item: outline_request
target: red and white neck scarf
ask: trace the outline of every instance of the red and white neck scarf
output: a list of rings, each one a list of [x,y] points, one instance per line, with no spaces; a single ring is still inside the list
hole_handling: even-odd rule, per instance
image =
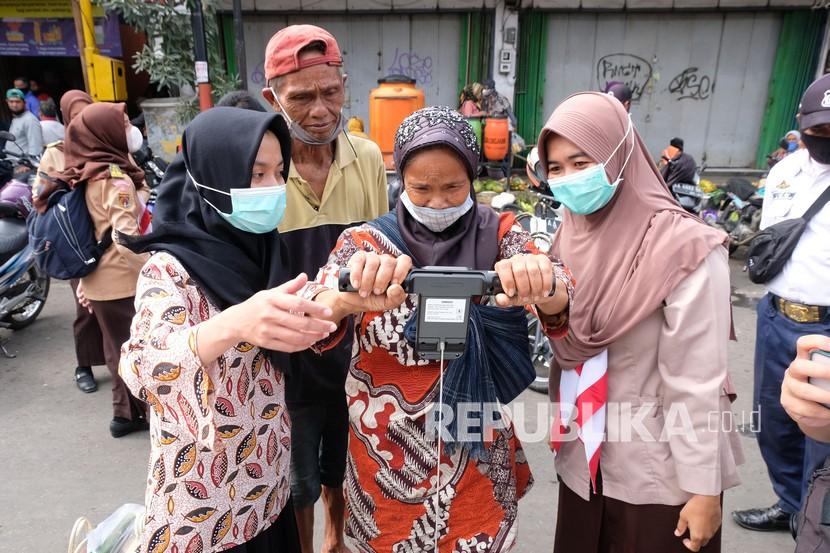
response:
[[[600,354],[579,365],[574,370],[562,370],[557,401],[558,408],[551,429],[551,448],[557,455],[564,440],[568,435],[572,423],[576,426],[577,436],[583,444],[593,489],[596,494],[596,478],[599,466],[602,443],[605,437],[606,424],[607,374],[608,359],[607,350],[603,350]]]

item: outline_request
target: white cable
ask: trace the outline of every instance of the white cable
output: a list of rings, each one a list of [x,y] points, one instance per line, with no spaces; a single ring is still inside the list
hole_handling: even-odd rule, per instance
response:
[[[439,344],[440,360],[438,410],[438,429],[437,452],[436,489],[434,503],[435,529],[435,547],[434,549],[435,553],[439,553],[440,521],[440,516],[439,512],[440,506],[440,492],[441,458],[443,422],[443,391],[445,340],[440,340]]]

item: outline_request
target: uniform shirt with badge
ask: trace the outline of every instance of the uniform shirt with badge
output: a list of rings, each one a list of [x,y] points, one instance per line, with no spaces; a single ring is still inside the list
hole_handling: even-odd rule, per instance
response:
[[[96,240],[100,240],[108,229],[130,235],[139,235],[139,223],[145,207],[137,195],[135,186],[128,176],[117,165],[110,165],[110,173],[107,177],[88,181],[85,192],[89,213],[95,227]],[[145,254],[136,254],[116,242],[105,252],[95,270],[81,279],[86,296],[92,301],[109,301],[130,297],[135,294],[137,278],[144,263],[149,256]]]
[[[768,283],[768,292],[790,301],[809,305],[830,306],[830,217],[830,202],[810,220],[791,256],[780,274]],[[805,149],[789,155],[772,168],[767,179],[761,225],[762,229],[780,222],[802,216],[830,184],[830,165],[819,164],[810,158],[809,152]]]

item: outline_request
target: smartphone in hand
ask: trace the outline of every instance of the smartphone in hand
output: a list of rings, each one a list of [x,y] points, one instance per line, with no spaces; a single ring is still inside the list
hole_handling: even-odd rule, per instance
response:
[[[830,365],[830,352],[816,349],[811,351],[810,356],[811,361],[822,363]],[[811,377],[807,379],[809,383],[828,391],[830,391],[830,379],[824,378],[817,378]],[[824,404],[824,406],[830,409],[830,405]]]

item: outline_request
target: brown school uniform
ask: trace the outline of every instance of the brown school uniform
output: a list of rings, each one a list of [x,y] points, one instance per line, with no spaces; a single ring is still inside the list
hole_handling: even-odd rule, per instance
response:
[[[118,374],[118,366],[121,345],[129,338],[131,320],[135,313],[133,302],[139,273],[148,255],[134,253],[115,242],[105,253],[94,271],[81,279],[85,295],[91,302],[93,312],[101,328],[106,362],[113,379],[113,416],[131,419],[143,415],[145,409],[142,403],[132,397]],[[96,239],[100,240],[108,229],[131,235],[138,234],[138,222],[143,210],[132,181],[116,166],[111,166],[109,178],[88,181],[86,188],[86,197],[88,209],[95,228]]]

